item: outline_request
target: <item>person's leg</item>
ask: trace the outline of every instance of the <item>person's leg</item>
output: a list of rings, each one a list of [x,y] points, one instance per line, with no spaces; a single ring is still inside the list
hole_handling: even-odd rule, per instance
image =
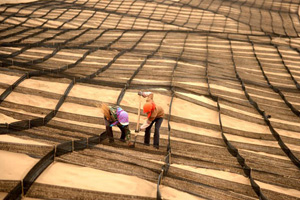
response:
[[[109,121],[104,118],[106,128],[106,132],[108,136],[110,144],[112,142],[114,142],[113,134],[112,127],[110,127],[110,125]]]
[[[159,147],[159,139],[160,137],[159,130],[163,121],[163,118],[159,118],[155,119],[156,123],[155,124],[154,139],[154,141],[153,146],[157,148]]]
[[[144,144],[149,145],[150,143],[150,138],[151,128],[154,122],[153,120],[150,125],[145,129]]]
[[[131,139],[131,133],[128,125],[126,126],[124,126],[124,130],[126,141],[130,141]]]
[[[121,133],[120,140],[125,142],[126,132],[125,126],[124,128],[122,125],[118,125],[119,129],[120,127]]]

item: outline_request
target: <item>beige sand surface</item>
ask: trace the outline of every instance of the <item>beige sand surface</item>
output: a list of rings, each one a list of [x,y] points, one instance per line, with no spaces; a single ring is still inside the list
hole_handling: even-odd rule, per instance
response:
[[[3,4],[7,4],[5,3],[12,4],[24,3],[38,1],[36,0],[0,0],[0,5]]]
[[[298,138],[299,140],[300,136],[299,132],[289,131],[276,128],[274,128],[281,136],[285,136],[293,138]]]
[[[84,85],[76,84],[72,89],[69,95],[75,97],[88,99],[95,100],[102,102],[116,103],[120,91],[89,87]],[[6,99],[6,101],[27,105],[29,105],[51,109],[55,107],[57,100],[50,99],[37,96],[33,95],[17,93],[11,93]],[[31,79],[27,79],[20,84],[20,86],[28,88],[41,90],[58,94],[63,94],[68,86],[68,84],[62,83],[43,81]],[[0,74],[0,82],[8,84],[11,84],[16,81],[19,77]],[[73,110],[74,103],[68,106],[64,106],[66,110]],[[0,92],[3,92],[2,88]],[[77,113],[74,110],[73,113]],[[97,111],[97,116],[99,113]],[[84,111],[88,113],[90,112]],[[82,108],[85,109],[86,107]],[[77,110],[81,111],[80,109]]]
[[[171,166],[175,167],[189,171],[205,175],[210,176],[221,179],[227,180],[233,182],[239,183],[247,185],[250,185],[250,181],[249,178],[245,177],[245,176],[233,173],[222,171],[209,169],[203,168],[199,168],[191,166],[184,165],[178,164],[171,164]]]
[[[179,108],[178,113],[182,113],[180,109],[193,108],[188,112],[190,116],[197,116],[191,119],[194,119],[205,122],[214,118],[210,116],[215,116],[214,123],[218,124],[217,112],[205,108],[201,106],[193,105],[193,107],[185,104],[191,104],[191,103],[178,99],[177,100],[181,101],[179,105],[185,108]],[[102,114],[99,109],[95,109],[95,107],[81,105],[70,103],[64,103],[60,110],[66,112],[102,118]],[[22,99],[22,102],[16,102],[29,105],[40,106],[44,107],[45,103],[47,108],[53,109],[55,106],[54,100],[49,107],[50,101],[46,100],[43,98],[36,96],[33,97],[22,94],[13,93],[8,100],[18,100]],[[75,96],[83,98],[87,96],[92,95],[91,99],[98,97],[102,93],[111,94],[115,100],[118,95],[118,91],[111,91],[103,89],[93,88],[90,90],[85,86],[79,85],[75,85],[76,90],[73,91],[72,96]],[[238,129],[242,126],[245,130],[249,130],[249,127],[263,127],[264,131],[265,132],[269,133],[268,128],[260,125],[253,126],[252,123],[244,121],[234,118],[222,115],[222,121],[224,126],[234,127]],[[190,126],[183,124],[179,124],[171,122],[173,128],[175,129],[183,127],[181,130],[189,131],[198,134],[204,133],[207,135],[220,138],[220,134],[211,130],[209,135],[207,134],[208,130]],[[277,147],[276,142],[264,141],[244,138],[227,134],[228,140],[242,142],[253,144],[261,144],[267,146]],[[138,96],[132,92],[127,92],[122,102],[126,105],[134,107],[138,105]],[[161,99],[160,103],[167,111],[169,106],[170,97],[158,94],[155,94],[155,98],[157,95]],[[48,89],[45,83],[34,81],[28,81],[27,86],[33,87],[36,84],[46,90]],[[16,120],[1,114],[0,116],[3,122],[9,123]],[[80,124],[88,126],[93,125],[89,123],[78,123],[74,121],[55,118],[60,121],[64,121],[76,124]],[[213,104],[214,102],[204,97],[197,99],[206,103]],[[130,121],[137,121],[137,115],[133,114],[129,114]],[[299,146],[293,145],[289,145],[290,149],[299,151]],[[56,89],[65,88],[66,84],[60,84]],[[203,114],[199,115],[195,109],[195,106],[199,108],[198,113],[205,113],[204,119]],[[167,122],[165,119],[162,127],[167,127]],[[92,127],[97,127],[104,128],[104,125],[95,125]],[[298,133],[293,133],[292,137],[296,136],[300,137]],[[283,132],[288,133],[288,131],[278,130],[279,133]],[[176,106],[172,113],[176,115]],[[146,120],[145,116],[142,116],[141,121]],[[257,129],[252,132],[261,132]],[[82,94],[83,91],[84,95],[81,96],[77,94]],[[176,105],[176,101],[174,99],[174,105]],[[114,130],[119,130],[115,126]],[[141,101],[145,102],[144,97]],[[185,118],[189,118],[188,116],[184,116]],[[227,125],[228,123],[233,125]],[[177,139],[183,141],[185,140]]]
[[[218,113],[217,111],[213,111],[204,107],[176,98],[175,97],[173,101],[172,114],[174,115],[188,119],[204,122],[211,124],[214,124],[219,125],[218,117]],[[233,128],[240,130],[256,132],[261,133],[269,133],[267,126],[264,126],[249,122],[235,118],[226,115],[222,115],[222,120],[223,126]]]
[[[4,199],[5,197],[8,193],[0,192],[0,199]]]
[[[44,117],[44,115],[34,113],[23,111],[25,110],[10,108],[2,107],[0,108],[7,111],[18,112],[16,113],[26,114],[37,117]]]
[[[0,74],[0,82],[3,83],[11,85],[12,84],[21,77],[21,75],[19,76],[13,76],[4,74]]]
[[[217,107],[216,103],[212,100],[207,98],[208,97],[202,96],[191,94],[185,93],[181,93],[179,94],[187,96],[189,97],[207,104],[210,105]],[[240,113],[246,115],[260,119],[262,119],[261,115],[260,114],[256,114],[252,113],[239,109],[228,106],[224,104],[220,103],[221,109],[223,108]],[[300,124],[298,123],[288,121],[280,119],[277,119],[273,117],[269,120],[276,122],[280,122],[286,124],[288,124],[296,126],[300,126]]]
[[[6,101],[11,102],[22,105],[35,106],[33,107],[45,108],[49,109],[54,110],[57,104],[58,100],[52,99],[34,95],[17,93],[16,92],[12,92],[5,100]]]
[[[284,194],[290,196],[297,198],[299,198],[300,196],[300,191],[298,190],[286,188],[274,185],[269,184],[259,181],[257,181],[257,183],[262,189],[266,189],[276,192]]]
[[[70,93],[70,96],[81,98],[86,98],[102,102],[107,101],[105,102],[116,103],[117,98],[119,94],[119,91],[97,88],[93,88],[86,86],[76,84]],[[55,93],[62,94],[65,90],[69,84],[59,83],[55,83],[46,81],[42,81],[29,79],[23,82],[19,85],[24,87],[42,90]],[[123,101],[120,103],[128,106],[137,107],[138,105],[138,98],[136,94],[131,92],[126,92]],[[162,98],[163,95],[155,94],[160,101],[160,105],[167,111],[170,109],[168,109],[170,98],[165,96]],[[212,105],[216,104],[211,100],[202,96],[199,97],[195,95],[191,94],[183,93],[179,94],[185,95],[208,104]],[[240,112],[247,115],[255,117],[260,118],[260,116],[256,114],[251,113],[236,109],[225,105],[220,105],[223,107],[231,110]],[[30,96],[28,100],[28,98],[20,98],[24,101],[29,100],[28,101],[27,105],[31,105],[36,104],[34,100],[35,98],[39,102],[44,102],[39,99],[42,97],[34,97]],[[300,125],[297,123],[293,123],[278,119],[270,119],[276,122],[280,122],[287,123],[293,125]],[[3,79],[4,82],[10,80],[10,76],[5,76],[4,74]],[[11,98],[13,97],[7,99],[7,101],[12,101],[12,99],[19,99],[17,98]],[[34,103],[30,103],[30,101],[34,101]],[[18,77],[13,77],[16,79]],[[143,103],[145,102],[143,99]]]
[[[64,103],[61,107],[59,111],[61,111],[76,114],[88,116],[98,117],[99,116],[103,118],[103,114],[101,112],[99,108],[89,106],[81,105],[73,103]]]
[[[49,167],[48,167],[42,175],[38,178],[36,182],[55,185],[99,191],[133,195],[156,197],[156,184],[136,177],[108,172],[85,167],[83,167],[62,163],[56,162]],[[0,150],[0,161],[1,159],[0,168],[1,173],[0,176],[0,180],[21,180],[28,172],[39,160],[30,157],[24,154],[8,152]],[[165,186],[161,188],[162,197],[170,199],[181,199],[185,198],[190,199],[201,199]],[[5,193],[1,193],[0,195],[5,195]]]
[[[175,164],[171,164],[171,166],[172,166],[186,170],[205,175],[211,176],[217,178],[226,180],[247,185],[250,185],[250,181],[249,178],[245,177],[245,176],[229,172],[222,171],[209,169],[203,168],[198,168],[190,166]],[[263,189],[265,189],[295,197],[299,197],[300,195],[300,191],[294,189],[290,189],[282,187],[264,183],[260,181],[257,181],[258,185]]]
[[[175,98],[174,101],[174,106],[172,110],[172,114],[191,119],[208,123],[219,124],[218,119],[218,113],[203,107]],[[92,88],[82,85],[75,85],[69,95],[82,98],[96,99],[100,101],[108,100],[103,97],[108,97],[110,101],[116,100],[120,92],[104,89]],[[16,93],[12,93],[6,100],[17,103],[52,109],[55,107],[57,101],[36,96]],[[233,127],[237,129],[244,130],[254,129],[253,132],[264,133],[270,133],[266,126],[254,125],[253,123],[241,120],[224,115],[222,115],[222,121],[224,126]],[[81,105],[70,103],[64,103],[60,110],[65,112],[102,118],[102,114],[99,109],[95,109],[95,107]],[[42,90],[57,93],[57,91],[61,93],[65,90],[67,84],[57,84],[57,87],[53,87],[53,83],[48,85],[49,82],[39,81],[30,79],[22,84],[26,87],[35,88],[35,85]],[[126,92],[122,102],[122,105],[134,107],[138,107],[139,98],[136,92]],[[160,99],[159,104],[163,107],[165,111],[169,110],[170,97],[163,95],[154,92],[154,99]],[[276,146],[274,142],[263,142],[257,140],[253,141],[246,138],[234,136],[228,136],[234,141],[253,143],[257,142],[268,146]],[[208,130],[202,130],[198,128],[182,124],[178,124],[171,122],[173,124],[172,128],[176,129],[182,127],[186,130],[199,134],[199,130],[206,133]],[[190,97],[211,105],[215,104],[213,101],[205,97],[197,97],[194,95],[186,95]],[[278,132],[284,132],[283,135],[290,135],[293,137],[300,137],[296,132],[292,134],[288,131],[280,130]],[[16,120],[1,114],[3,121],[8,123]],[[137,121],[137,115],[133,114],[129,114],[130,121]],[[210,136],[221,138],[219,133],[211,132]],[[167,127],[167,123],[165,119],[162,127]],[[300,148],[292,145],[291,148],[297,150]],[[145,116],[142,116],[141,121],[146,120]],[[102,125],[93,125],[98,127],[105,128]],[[71,123],[77,124],[77,122],[67,120]],[[142,97],[142,105],[146,100]],[[67,121],[62,119],[56,118],[61,121]],[[183,113],[182,110],[189,111]],[[84,125],[90,125],[88,122]]]
[[[141,196],[156,197],[156,184],[139,178],[134,176],[130,176],[121,174],[107,172],[86,167],[82,167],[63,163],[56,162],[48,167],[45,171],[35,182],[41,183],[62,186],[85,189],[129,195],[136,195]],[[169,199],[201,199],[185,193],[178,191],[174,189],[167,187],[162,187],[161,192],[163,197]]]
[[[101,124],[96,124],[84,122],[80,122],[71,120],[64,119],[56,117],[54,117],[53,120],[74,124],[90,127],[99,128],[105,128],[105,126]],[[36,113],[27,112],[23,110],[18,109],[14,109],[1,107],[1,109],[3,109],[9,111],[25,114],[26,114],[37,117],[44,117],[44,115],[34,114]],[[0,121],[6,123],[4,122],[8,123],[17,121],[19,121],[15,119],[7,116],[3,114],[0,114]],[[99,116],[102,117],[102,114]],[[95,109],[97,109],[96,107]]]
[[[139,104],[139,97],[137,94],[137,92],[126,91],[126,92],[121,102],[121,106],[124,105],[139,109],[138,108]],[[155,90],[151,90],[151,91],[154,95],[154,97],[153,98],[155,103],[163,108],[166,114],[168,114],[170,101],[171,101],[171,98],[168,96],[157,93],[155,93]],[[141,97],[142,102],[141,109],[146,101],[146,98]]]
[[[274,147],[280,148],[277,141],[268,141],[256,139],[247,138],[239,136],[227,134],[225,133],[228,140],[230,141],[243,142],[241,143],[254,144],[261,145],[265,146]],[[300,146],[298,145],[296,145],[285,143],[292,151],[299,151],[300,153]]]
[[[189,125],[182,123],[171,122],[170,121],[171,129],[192,133],[200,135],[202,135],[217,138],[221,138],[220,132],[208,129],[197,127]]]
[[[70,84],[54,82],[44,81],[32,79],[26,79],[25,81],[21,82],[19,86],[20,86],[32,89],[36,89],[38,90],[50,92],[58,94],[63,94],[69,85]]]
[[[172,110],[172,114],[175,115],[185,118],[198,121],[219,125],[218,116],[218,112],[206,108],[186,101],[176,98],[174,98]],[[223,126],[226,127],[234,128],[238,130],[249,131],[257,133],[264,133],[271,134],[269,129],[268,126],[261,125],[231,117],[223,114],[221,115]],[[299,138],[299,134],[295,133],[297,132],[288,131],[280,129],[275,129],[279,132],[280,136],[281,134],[285,136],[297,138]],[[205,101],[210,104],[213,104],[209,100]],[[202,101],[206,100],[202,98],[201,101]],[[182,112],[183,109],[186,112]]]
[[[104,123],[103,125],[101,124],[97,124],[82,122],[69,120],[56,117],[55,117],[51,120],[61,121],[59,122],[64,122],[72,124],[84,126],[89,127],[98,128],[105,129]]]
[[[181,123],[170,122],[171,128],[171,132],[172,134],[172,130],[177,130],[191,133],[199,135],[207,136],[221,139],[221,133],[218,131],[196,127]],[[257,142],[250,139],[242,137],[231,135],[227,133],[225,133],[227,138],[231,141],[241,142],[246,143],[250,143]],[[286,156],[282,156],[270,154],[262,152],[255,152],[248,150],[243,149],[243,151],[246,151],[254,153],[263,155],[277,158],[285,160],[290,160]],[[171,140],[175,140],[182,141],[195,144],[198,143],[190,140],[185,140],[180,138],[176,138],[171,135]],[[265,141],[257,140],[260,144],[268,146],[273,146],[275,142],[266,141],[266,143],[263,142]],[[295,132],[291,135],[287,135],[288,137],[299,138],[299,134]],[[295,149],[299,149],[299,146],[295,146],[294,145]],[[161,136],[162,139],[164,136]],[[278,147],[278,144],[275,146]],[[205,144],[208,145],[210,144]],[[215,145],[210,145],[213,146]]]
[[[3,123],[8,123],[8,124],[16,121],[19,121],[15,119],[5,115],[1,113],[0,114],[0,122]]]
[[[23,179],[28,172],[39,160],[37,159],[32,158],[24,154],[15,153],[6,151],[0,150],[0,161],[1,159],[0,166],[0,172],[1,170],[0,176],[0,180],[19,180]]]
[[[46,146],[50,146],[47,144],[43,143],[32,140],[27,140],[23,139],[8,135],[0,135],[0,141],[3,142],[15,143],[24,144],[39,145]]]
[[[144,180],[137,177],[107,172],[90,168],[55,162],[38,178],[37,182],[56,185],[100,191],[143,196],[156,197],[156,184]],[[13,153],[0,150],[0,179],[18,180],[22,179],[38,160],[30,157],[24,154]],[[189,119],[214,124],[219,124],[218,119],[218,113],[200,106],[175,98],[172,110],[172,114]],[[116,91],[89,87],[82,85],[75,85],[71,91],[70,96],[106,102],[115,103],[120,91]],[[5,100],[25,105],[30,105],[43,108],[54,109],[57,101],[52,99],[44,98],[32,95],[19,94],[14,92]],[[237,174],[188,166],[172,164],[173,167],[178,167],[190,171],[211,176],[218,178],[249,185],[249,179]],[[224,115],[222,115],[222,120],[224,125],[232,128],[260,133],[270,133],[267,127],[248,122]],[[21,86],[31,88],[62,94],[65,90],[68,84],[39,81],[30,79],[21,83]],[[70,103],[64,103],[60,110],[66,112],[89,116],[102,117],[100,110],[90,106],[86,106]],[[202,135],[218,138],[222,138],[219,132],[214,131],[183,124],[171,122],[172,129],[180,130]],[[160,187],[163,198],[172,199],[201,199],[162,185]],[[256,181],[262,188],[279,192],[296,197],[300,197],[300,192],[298,191],[268,184]],[[136,93],[127,91],[120,105],[130,106],[136,108],[138,107],[138,98]],[[227,134],[226,135],[230,141],[235,141],[260,144],[267,146],[274,146],[274,142],[254,140]],[[1,135],[0,141],[44,145],[41,143],[29,140],[25,140],[7,135]],[[167,114],[169,109],[170,97],[155,93],[154,100],[159,100],[159,105],[163,107]],[[0,83],[13,84],[19,77],[0,74]],[[95,124],[78,122],[61,119],[56,117],[55,120],[87,126],[103,128],[105,126]],[[232,92],[238,94],[243,94],[241,90],[230,89],[222,86],[211,84],[211,88]],[[299,133],[277,129],[281,135],[292,137],[299,138]],[[9,3],[19,3],[32,2],[37,0],[0,0],[0,4]],[[0,114],[0,120],[9,123],[17,120],[10,117]],[[45,26],[57,28],[59,22],[50,20]],[[182,82],[182,84],[207,87],[206,83],[190,83]],[[197,99],[211,105],[215,105],[214,102],[204,97]],[[33,25],[40,24],[43,20],[31,20],[25,25]],[[276,157],[280,159],[289,160],[288,158],[259,152],[255,153]],[[137,115],[129,114],[130,121],[137,121]],[[173,140],[176,140],[194,143],[193,141],[172,137]],[[63,26],[73,28],[79,25],[74,23]],[[290,149],[299,151],[299,146],[292,145]],[[242,111],[245,114],[250,116],[259,117],[258,115]],[[16,18],[10,22],[18,24],[21,19]],[[195,51],[201,46],[205,47],[204,43],[199,45],[195,43]],[[184,65],[192,65],[196,67],[203,68],[202,66],[184,63]],[[224,108],[239,111],[236,109],[223,105]],[[167,123],[165,119],[162,127],[167,127]],[[0,198],[5,196],[7,193],[0,193]],[[24,55],[33,58],[37,56]],[[67,61],[73,62],[72,58]],[[170,82],[168,81],[156,81],[159,82]],[[199,145],[204,143],[195,142]],[[148,80],[138,80],[146,82]],[[295,103],[295,105],[300,105],[300,103]],[[180,0],[171,0],[175,2]],[[300,16],[300,7],[298,12]],[[62,60],[54,58],[53,60]],[[285,73],[281,76],[287,76]],[[166,138],[165,135],[160,138]]]
[[[76,84],[72,89],[68,96],[87,99],[99,101],[99,103],[101,102],[112,103],[110,104],[115,104],[120,93],[120,90],[113,90],[109,89],[99,88],[90,87],[86,85]]]
[[[209,146],[218,147],[216,148],[221,148],[221,147],[216,145],[199,142],[196,142],[192,140],[189,140],[175,137],[171,137],[171,140],[174,141],[187,142],[185,143],[195,144]],[[167,141],[168,137],[167,135],[161,135],[160,138],[162,139],[166,139]]]
[[[23,197],[22,196],[22,200],[43,200],[41,199],[35,198]],[[0,192],[0,199],[4,199],[8,193]]]
[[[260,152],[248,150],[243,149],[243,150],[240,151],[250,152],[256,154],[258,154],[271,157],[276,158],[283,160],[285,160],[289,161],[290,159],[286,156],[275,155],[263,152]]]

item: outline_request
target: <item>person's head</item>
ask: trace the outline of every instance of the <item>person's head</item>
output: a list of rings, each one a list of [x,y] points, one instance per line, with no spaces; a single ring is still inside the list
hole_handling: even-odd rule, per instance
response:
[[[152,112],[155,108],[155,104],[152,102],[146,102],[143,107],[143,112],[147,114],[149,119],[149,117],[150,117]]]
[[[107,104],[103,103],[102,103],[100,107],[101,111],[104,115],[105,119],[110,120],[111,119],[110,110]]]
[[[125,126],[129,125],[129,120],[128,113],[123,110],[119,113],[118,118],[118,120],[121,125]]]

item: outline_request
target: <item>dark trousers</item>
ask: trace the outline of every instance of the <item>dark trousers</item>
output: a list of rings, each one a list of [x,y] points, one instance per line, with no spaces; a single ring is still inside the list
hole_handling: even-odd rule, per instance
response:
[[[158,147],[159,145],[159,139],[160,135],[159,134],[159,130],[163,121],[163,118],[155,118],[157,119],[153,120],[149,126],[149,127],[146,128],[145,133],[144,139],[144,143],[148,145],[150,144],[150,135],[152,126],[155,122],[154,140],[153,145],[154,146]]]
[[[113,142],[114,140],[113,134],[112,127],[110,127],[110,123],[111,124],[108,120],[104,119],[105,121],[106,131],[110,142]],[[118,124],[117,126],[119,127],[121,131],[121,135],[120,139],[125,141],[126,133],[126,127],[124,127]]]

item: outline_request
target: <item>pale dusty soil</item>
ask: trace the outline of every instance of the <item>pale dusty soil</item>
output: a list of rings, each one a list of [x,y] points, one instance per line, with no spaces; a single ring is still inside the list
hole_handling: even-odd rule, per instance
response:
[[[21,154],[4,151],[0,150],[0,155],[1,161],[0,166],[1,170],[0,179],[3,180],[19,180],[23,179],[28,172],[39,160],[37,159],[32,158],[24,154]]]
[[[52,165],[38,178],[37,182],[49,184],[100,191],[113,192],[123,194],[131,194],[144,196],[155,197],[156,193],[155,184],[133,176],[111,173],[99,170],[56,162]],[[2,160],[4,160],[0,166],[3,172],[1,179],[19,180],[23,178],[28,171],[38,160],[24,155],[1,151],[0,155]],[[203,122],[214,124],[218,124],[218,112],[190,103],[174,97],[172,111],[172,115]],[[70,94],[71,96],[109,102],[118,99],[119,91],[91,88],[79,85],[75,85]],[[45,108],[55,108],[55,101],[50,99],[35,96],[13,93],[6,99],[8,101]],[[249,184],[249,179],[239,175],[220,171],[196,168],[189,166],[173,165],[180,168],[198,173],[244,184]],[[242,130],[250,130],[255,132],[270,133],[266,127],[241,120],[224,115],[222,115],[222,119],[224,126],[232,127]],[[65,112],[102,118],[102,114],[98,108],[70,103],[64,103],[60,110]],[[180,130],[216,138],[222,138],[219,132],[196,127],[180,123],[171,122],[172,129]],[[54,90],[44,82],[32,80],[26,81],[21,86],[35,88],[61,94],[67,86],[67,84],[57,84]],[[225,133],[229,140],[254,144],[261,144],[265,146],[278,147],[277,142],[263,141],[236,136]],[[195,198],[189,195],[167,187],[161,186],[163,196],[170,199]],[[124,105],[137,108],[139,103],[139,98],[136,92],[127,91],[120,105]],[[269,190],[281,191],[291,196],[297,196],[300,191],[290,190],[268,184],[262,184],[262,187]],[[161,105],[168,114],[170,97],[159,94],[154,94],[154,100],[159,100],[159,105]],[[43,144],[32,141],[25,140],[5,135],[1,135],[0,141],[31,144]],[[203,143],[172,137],[171,140],[178,141],[182,141],[194,144],[202,144]],[[199,97],[198,100],[211,105],[216,104],[210,100],[204,97]],[[11,123],[14,119],[2,115],[1,119]],[[136,121],[138,116],[134,114],[129,114],[130,121]],[[299,146],[293,145],[288,146],[293,150],[300,151]],[[67,120],[56,118],[53,119],[63,121],[72,122],[71,120]],[[164,120],[163,127],[167,127],[167,120]],[[93,126],[105,128],[101,124]],[[81,124],[89,126],[89,122]],[[142,104],[146,101],[142,98]],[[297,135],[290,133],[292,137]],[[215,145],[203,144],[209,146],[215,146]],[[160,138],[167,138],[165,135]],[[145,119],[144,115],[141,119]],[[275,155],[267,155],[273,157]],[[114,130],[119,130],[115,127]]]
[[[37,179],[37,182],[55,185],[71,187],[91,190],[143,196],[156,197],[156,184],[144,180],[136,177],[108,172],[85,167],[55,162]],[[27,173],[39,160],[23,154],[14,153],[0,150],[0,180],[21,180]],[[174,97],[172,111],[172,115],[211,124],[219,124],[217,112],[182,100]],[[120,91],[95,88],[79,85],[75,85],[69,95],[75,97],[90,99],[115,104]],[[6,100],[15,103],[43,108],[54,109],[58,100],[13,92]],[[248,185],[250,184],[249,179],[237,174],[227,172],[174,164],[172,166],[201,174]],[[222,122],[225,127],[231,127],[240,130],[271,134],[269,130],[266,126],[259,125],[224,115],[222,115]],[[59,94],[63,94],[68,85],[63,83],[54,83],[30,79],[21,83],[20,86]],[[86,106],[70,103],[64,103],[60,110],[65,112],[102,118],[100,110],[95,107]],[[171,122],[171,128],[216,138],[221,138],[220,132],[195,127],[180,123]],[[162,185],[160,187],[163,198],[174,199],[201,199]],[[263,141],[236,136],[225,133],[229,140],[254,144],[261,144],[265,146],[278,146],[277,142]],[[283,188],[278,186],[272,185],[257,181],[261,188],[275,191],[296,197],[300,197],[300,192],[295,190]],[[135,92],[127,91],[120,105],[124,105],[136,108],[138,107],[139,99]],[[42,143],[30,140],[26,140],[7,135],[0,135],[0,141],[6,142],[27,144],[46,145]],[[155,94],[154,99],[168,113],[169,109],[170,97],[163,95]],[[19,77],[0,74],[0,82],[8,84],[14,83]],[[99,127],[104,128],[103,125],[75,122],[71,120],[66,120],[55,117],[56,120],[93,127]],[[300,138],[299,133],[277,129],[280,135],[296,138]],[[211,84],[211,88],[242,94],[242,91]],[[189,95],[190,97],[214,106],[217,106],[213,101],[204,97]],[[223,105],[220,106],[230,110],[237,111],[250,116],[260,118],[260,115],[247,112]],[[0,0],[0,4],[11,3],[23,3],[37,1],[35,0]],[[0,113],[0,121],[6,123],[10,123],[18,120]],[[172,140],[182,141],[197,144],[203,144],[203,143],[172,137]],[[38,25],[44,22],[42,20],[29,20],[28,24]],[[256,153],[287,160],[286,157],[257,152]],[[51,20],[46,24],[50,27],[56,27],[60,24]],[[300,146],[287,144],[293,151],[300,151]],[[272,118],[271,121],[287,123],[298,126],[299,124],[292,123],[277,119]],[[129,114],[130,121],[137,121],[137,115],[133,114]],[[80,24],[69,24],[64,28],[75,28]],[[191,85],[195,85],[194,83],[182,82],[182,84]],[[167,123],[165,119],[162,126],[167,128]],[[20,23],[15,20],[8,20],[8,22],[15,23]],[[6,193],[0,193],[0,198],[5,197]],[[206,88],[206,84],[196,84]],[[300,105],[298,102],[291,102],[296,105]],[[146,118],[143,115],[141,122]],[[0,94],[5,90],[0,89]],[[74,62],[70,58],[68,62]],[[26,113],[23,110],[19,113]],[[165,135],[160,138],[166,138]],[[288,75],[282,74],[283,77]],[[300,8],[298,13],[300,16]]]
[[[172,166],[190,171],[205,175],[211,176],[213,177],[231,181],[231,182],[242,183],[240,184],[250,185],[250,182],[248,178],[242,175],[232,173],[223,171],[214,170],[202,168],[198,168],[184,165],[172,164]],[[300,191],[292,189],[288,189],[281,187],[268,184],[258,181],[257,182],[260,186],[263,189],[267,189],[273,191],[278,192],[289,195],[290,196],[299,197],[300,195]]]
[[[36,182],[41,183],[69,187],[98,191],[116,193],[130,195],[146,196],[156,198],[156,184],[139,178],[138,177],[112,173],[100,170],[57,162],[55,162],[50,165],[36,181]],[[35,159],[23,154],[7,152],[0,150],[1,168],[0,180],[21,180],[26,174],[39,160]],[[164,197],[170,199],[201,199],[165,186],[161,186],[161,192]],[[5,195],[3,192],[1,195]]]
[[[20,144],[26,144],[35,145],[46,146],[50,146],[47,144],[31,140],[27,140],[23,139],[8,135],[0,135],[0,141],[4,142],[8,142]]]
[[[0,192],[0,199],[4,199],[8,193]],[[21,199],[26,200],[39,200],[41,199],[33,198],[24,197]]]
[[[38,0],[0,0],[0,5],[3,4],[7,4],[5,3],[10,4],[25,3],[37,1]]]

